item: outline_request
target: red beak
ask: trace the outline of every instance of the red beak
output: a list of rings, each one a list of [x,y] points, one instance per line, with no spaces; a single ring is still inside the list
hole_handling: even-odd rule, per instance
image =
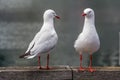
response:
[[[88,14],[82,13],[82,16],[86,16]]]
[[[54,16],[58,19],[60,19],[60,17],[58,16]]]

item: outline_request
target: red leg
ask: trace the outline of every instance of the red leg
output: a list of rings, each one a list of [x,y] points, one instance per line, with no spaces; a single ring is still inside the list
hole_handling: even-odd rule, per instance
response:
[[[38,56],[38,61],[39,69],[42,69],[40,60],[40,56]]]
[[[86,70],[82,67],[82,54],[80,54],[80,66],[79,70],[82,71]]]
[[[92,55],[90,55],[90,64],[88,68],[88,71],[93,72],[96,70],[92,68]]]
[[[49,52],[47,55],[47,62],[46,69],[50,69],[49,66]]]

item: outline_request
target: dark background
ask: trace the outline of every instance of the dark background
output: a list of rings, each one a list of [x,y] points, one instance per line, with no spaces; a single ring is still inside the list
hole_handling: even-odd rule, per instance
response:
[[[96,66],[118,66],[119,60],[119,45],[120,15],[120,9],[119,11],[120,5],[120,1],[118,0],[0,0],[0,66],[28,66],[37,65],[37,58],[36,58],[29,60],[23,59],[19,59],[18,57],[25,52],[30,42],[33,38],[35,34],[39,31],[42,25],[43,20],[42,16],[45,10],[48,9],[53,9],[61,18],[61,20],[55,20],[55,27],[57,34],[58,32],[59,39],[58,44],[54,50],[52,50],[50,57],[51,57],[50,62],[51,65],[65,65],[78,66],[79,64],[79,56],[76,52],[74,48],[73,49],[74,42],[81,31],[83,27],[84,16],[83,18],[81,15],[83,10],[88,7],[92,8],[95,12],[96,20],[96,28],[98,32],[100,38],[101,44],[100,50],[93,54],[93,65]],[[83,65],[86,66],[88,65],[88,57],[87,53],[84,57]],[[42,64],[45,65],[46,63],[46,55],[43,55],[42,60]]]

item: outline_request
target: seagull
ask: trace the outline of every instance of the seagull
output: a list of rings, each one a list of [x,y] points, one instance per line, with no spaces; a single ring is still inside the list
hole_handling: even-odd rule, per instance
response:
[[[89,66],[87,70],[91,72],[93,72],[96,70],[92,68],[92,54],[97,51],[100,47],[100,42],[99,37],[96,30],[95,25],[95,17],[93,9],[89,8],[87,8],[83,11],[82,16],[85,16],[85,19],[83,29],[81,33],[79,35],[77,39],[74,44],[74,46],[75,50],[79,53],[80,57],[80,66],[79,70],[82,71],[83,71],[86,69],[82,67],[82,53],[89,53],[90,55],[90,62]]]
[[[57,44],[58,38],[57,34],[54,28],[54,18],[60,19],[59,15],[58,17],[54,10],[50,9],[49,9],[45,11],[43,17],[44,22],[43,23],[41,30],[38,32],[30,43],[27,50],[24,55],[19,56],[19,58],[23,58],[30,59],[36,57],[34,56],[38,56],[38,61],[39,69],[42,69],[40,59],[40,55],[46,53],[47,53],[47,62],[46,69],[50,69],[49,66],[49,54],[50,52],[55,46]]]

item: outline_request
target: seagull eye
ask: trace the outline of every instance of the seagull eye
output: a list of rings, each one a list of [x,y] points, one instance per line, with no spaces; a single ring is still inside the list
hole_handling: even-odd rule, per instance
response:
[[[57,16],[55,15],[57,14],[53,13],[54,16]]]
[[[87,12],[90,13],[91,13],[91,11]]]

